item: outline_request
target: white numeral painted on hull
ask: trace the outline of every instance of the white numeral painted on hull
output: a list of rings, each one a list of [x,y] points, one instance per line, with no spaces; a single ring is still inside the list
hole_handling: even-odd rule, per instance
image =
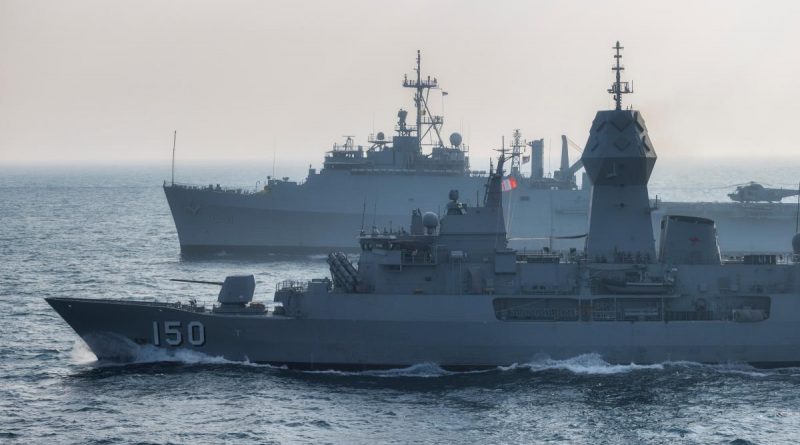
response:
[[[180,329],[181,323],[177,321],[164,321],[164,328],[165,340],[168,345],[173,346],[179,346],[183,343],[183,338]]]
[[[159,333],[158,322],[153,321],[152,325],[153,329],[153,342],[155,346],[160,346],[160,337]]]
[[[181,321],[164,321],[163,326],[164,340],[168,346],[180,346],[183,342],[184,338]],[[202,346],[205,342],[205,332],[204,325],[198,321],[191,321],[186,326],[186,338],[189,344],[193,346]],[[153,344],[160,347],[161,341],[160,327],[159,322],[152,322],[153,334]]]
[[[194,346],[202,346],[205,342],[205,333],[204,326],[198,321],[193,321],[187,324],[187,335],[189,343]]]

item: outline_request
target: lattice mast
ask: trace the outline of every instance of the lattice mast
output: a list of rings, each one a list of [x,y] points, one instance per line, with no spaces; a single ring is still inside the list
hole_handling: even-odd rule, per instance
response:
[[[424,144],[423,141],[432,131],[435,136],[439,146],[444,146],[441,136],[440,131],[443,124],[443,116],[432,115],[428,102],[429,95],[431,89],[439,89],[438,80],[429,76],[425,79],[422,78],[421,71],[421,53],[418,49],[417,54],[415,73],[416,71],[416,80],[409,80],[407,74],[404,78],[403,87],[415,89],[414,101],[416,108],[416,129],[417,139],[420,146],[429,144]]]
[[[511,164],[510,171],[512,176],[520,176],[521,160],[527,146],[527,142],[522,138],[522,134],[519,129],[515,129],[512,135],[511,152]]]

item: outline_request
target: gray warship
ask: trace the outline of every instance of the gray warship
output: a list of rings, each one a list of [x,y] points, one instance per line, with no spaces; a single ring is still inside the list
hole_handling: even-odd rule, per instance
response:
[[[469,149],[465,146],[459,133],[451,133],[446,144],[442,136],[444,117],[435,114],[429,103],[431,92],[441,92],[438,79],[422,75],[421,56],[418,51],[414,76],[403,78],[402,86],[414,91],[413,102],[416,115],[414,123],[409,122],[409,112],[401,108],[398,113],[394,136],[389,140],[382,131],[368,138],[369,146],[356,145],[353,138],[348,136],[343,144],[335,144],[326,154],[321,171],[310,168],[306,180],[301,183],[284,178],[268,177],[263,188],[258,190],[164,183],[164,190],[175,222],[182,251],[186,253],[259,250],[324,252],[333,249],[351,249],[356,245],[354,234],[363,224],[365,219],[381,227],[402,223],[413,208],[436,208],[439,204],[437,191],[444,193],[455,187],[466,196],[475,196],[483,191],[486,171],[471,171],[469,161]]]
[[[400,224],[414,208],[438,209],[439,198],[451,189],[459,189],[464,202],[476,206],[481,200],[487,172],[471,169],[468,149],[459,133],[452,133],[445,142],[443,135],[444,117],[435,115],[429,104],[430,94],[441,91],[438,79],[422,75],[421,58],[418,52],[414,77],[403,79],[402,86],[414,91],[415,122],[409,124],[410,114],[402,108],[398,113],[394,136],[390,140],[381,132],[367,138],[368,145],[357,145],[352,136],[327,152],[321,169],[310,168],[304,181],[267,177],[263,188],[204,186],[164,182],[163,187],[174,221],[181,250],[185,254],[250,251],[307,252],[321,253],[336,249],[353,250],[356,243],[353,234],[368,221],[382,228]],[[518,249],[581,249],[587,226],[591,184],[584,171],[579,185],[576,177],[582,169],[581,160],[570,161],[570,148],[581,149],[562,134],[559,168],[552,172],[544,172],[544,139],[526,141],[519,130],[515,130],[509,145],[518,156],[511,158],[510,175],[518,186],[504,192],[504,209],[510,245]],[[777,201],[789,194],[737,193],[730,202],[666,202],[653,200],[652,222],[657,228],[665,214],[676,213],[713,219],[721,224],[718,236],[722,250],[729,254],[758,250],[785,253],[785,239],[794,233],[795,206]]]
[[[539,356],[561,359],[594,352],[610,363],[685,361],[716,363],[745,362],[760,366],[784,366],[800,362],[800,233],[785,242],[793,245],[794,256],[752,253],[734,259],[721,256],[714,221],[694,216],[665,215],[660,222],[660,244],[656,249],[648,182],[657,157],[641,112],[622,106],[621,97],[630,90],[620,76],[620,44],[616,43],[616,79],[611,88],[616,108],[597,112],[581,160],[593,184],[584,250],[523,252],[508,247],[502,188],[509,154],[504,151],[487,177],[481,205],[464,203],[457,190],[451,190],[441,216],[431,212],[413,211],[408,229],[364,230],[357,236],[361,255],[355,264],[341,251],[329,254],[330,277],[278,284],[271,305],[253,302],[255,283],[252,275],[225,278],[215,306],[83,298],[46,298],[48,302],[101,359],[125,360],[139,348],[188,349],[232,360],[314,369],[387,368],[430,362],[448,369],[478,368],[525,363]]]

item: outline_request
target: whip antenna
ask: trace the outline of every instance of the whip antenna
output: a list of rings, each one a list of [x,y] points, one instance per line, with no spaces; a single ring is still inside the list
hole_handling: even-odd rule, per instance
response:
[[[796,212],[796,224],[795,233],[800,232],[800,182],[798,185],[798,200]]]
[[[174,187],[174,178],[175,160],[176,140],[177,134],[177,130],[174,130],[173,142],[172,159],[171,178],[171,182]]]
[[[170,281],[179,282],[192,283],[196,284],[200,284],[217,285],[221,286],[225,283],[222,282],[212,281],[199,280],[181,279],[170,279]]]

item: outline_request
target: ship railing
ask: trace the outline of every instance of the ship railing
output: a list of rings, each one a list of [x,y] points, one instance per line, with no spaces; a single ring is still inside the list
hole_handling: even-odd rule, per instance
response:
[[[194,312],[205,312],[206,308],[210,308],[214,306],[214,301],[198,300],[194,298],[191,298],[186,301],[178,300],[171,302],[161,302],[155,301],[154,304],[166,307],[173,307],[177,309]]]
[[[429,125],[439,125],[443,124],[443,116],[427,115],[423,117],[422,117],[420,121],[422,124]]]
[[[206,185],[197,184],[183,183],[164,181],[164,186],[178,188],[187,190],[206,191],[235,194],[250,195],[256,194],[269,189],[269,186],[261,186],[261,183],[254,186],[222,186],[219,184],[204,184]]]
[[[560,263],[564,259],[564,255],[560,252],[554,253],[545,252],[537,252],[529,253],[527,252],[517,253],[516,258],[516,262],[535,263]]]
[[[615,310],[600,310],[596,309],[592,311],[592,320],[597,321],[617,321],[618,317],[618,312]]]
[[[403,252],[401,256],[401,264],[413,266],[414,265],[433,265],[437,264],[437,257],[435,253],[428,253],[428,252],[413,254],[409,252]]]
[[[746,256],[757,257],[774,257],[774,263],[768,262],[764,264],[784,264],[782,265],[796,264],[800,263],[800,256],[792,253],[769,253],[771,254],[739,255],[722,254],[722,260],[723,264],[748,264],[748,262],[745,258]]]
[[[304,292],[307,290],[309,281],[305,280],[285,280],[276,284],[276,292],[281,290],[285,291]]]
[[[470,172],[464,168],[460,169],[411,169],[389,168],[353,168],[350,173],[357,174],[381,174],[386,175],[390,174],[399,175],[446,175],[450,176],[457,175],[464,175]]]
[[[495,312],[497,317],[502,320],[520,320],[543,321],[577,321],[579,316],[578,310],[569,308],[544,308],[524,307],[527,305],[520,305],[512,308],[498,309]]]
[[[406,78],[403,83],[403,87],[414,88],[438,88],[438,81],[436,78],[430,79],[429,75],[427,79],[422,79],[418,81],[412,79],[410,80]]]
[[[403,127],[396,125],[394,128],[395,131],[402,134],[403,133],[407,133],[409,134],[417,131],[417,129],[416,125],[406,125]]]

